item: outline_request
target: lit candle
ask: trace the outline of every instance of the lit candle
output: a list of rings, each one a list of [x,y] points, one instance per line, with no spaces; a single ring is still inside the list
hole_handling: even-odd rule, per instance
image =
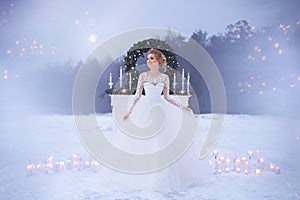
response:
[[[276,174],[280,174],[280,169],[277,165],[274,170],[275,175]]]
[[[228,158],[226,158],[225,163],[226,163],[226,167],[230,167],[230,159]]]
[[[187,84],[190,84],[190,73],[188,71],[187,80]]]
[[[53,156],[52,156],[48,158],[48,168],[51,169],[54,167],[53,164],[53,160],[54,160]]]
[[[217,172],[219,175],[222,171],[222,162],[221,161],[217,161]]]
[[[122,88],[122,65],[120,68],[120,78],[119,76],[120,82],[120,88]]]
[[[240,159],[236,159],[235,163],[236,165],[236,172],[240,173],[239,172],[241,171],[240,166]]]
[[[242,162],[246,163],[245,162],[247,161],[246,157],[242,157],[241,161],[242,159]]]
[[[184,81],[184,69],[182,69],[182,78]]]
[[[89,168],[88,167],[90,166],[90,162],[89,161],[85,161],[85,167]]]
[[[274,172],[275,168],[275,167],[271,162],[270,167],[271,168],[269,168],[271,172]]]
[[[260,169],[256,169],[255,173],[257,174],[255,175],[261,175],[261,170]]]
[[[59,172],[60,170],[60,162],[55,162],[55,172]]]
[[[264,160],[265,159],[261,158],[259,160],[259,165],[261,170],[265,169],[264,168]]]
[[[248,174],[250,172],[249,169],[249,162],[247,161],[246,160],[244,164],[245,168],[244,171],[245,169],[245,174]]]
[[[132,75],[130,71],[129,73],[129,88],[130,92],[132,88]]]
[[[173,83],[176,83],[176,73],[174,73],[174,78]]]
[[[230,168],[228,167],[226,167],[225,170],[226,173],[229,173],[230,172]]]
[[[222,156],[221,156],[219,160],[220,160],[221,163],[223,163],[225,158]]]
[[[120,68],[120,73],[119,71],[120,75],[121,76],[119,76],[121,81],[122,77],[122,65]]]
[[[31,164],[27,165],[27,167],[28,175],[32,175],[33,171],[33,166],[34,165]]]
[[[42,167],[42,165],[41,164],[37,164],[36,166],[36,170],[39,171],[41,171]]]
[[[60,169],[64,169],[65,164],[64,161],[60,161]]]
[[[248,151],[248,156],[250,160],[253,154],[253,152],[252,151]]]
[[[109,83],[112,83],[112,73],[110,73],[109,76]]]
[[[66,163],[66,169],[70,170],[71,168],[71,162],[72,164],[71,160],[67,160]]]
[[[216,159],[218,155],[218,151],[216,150],[214,150],[213,153],[213,155],[215,158]]]

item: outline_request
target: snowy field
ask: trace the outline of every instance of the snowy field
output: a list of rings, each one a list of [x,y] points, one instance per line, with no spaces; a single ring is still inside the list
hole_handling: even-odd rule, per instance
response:
[[[199,199],[209,200],[240,199],[274,200],[293,199],[300,199],[300,118],[276,116],[227,115],[222,135],[216,147],[220,156],[228,154],[233,155],[246,156],[250,149],[255,155],[257,151],[265,158],[265,163],[269,162],[276,163],[280,168],[280,174],[276,174],[267,170],[263,171],[262,175],[257,175],[252,171],[249,175],[234,172],[217,174],[213,174],[208,161],[214,157],[209,156],[206,160],[201,173],[205,175],[202,182],[180,190],[167,192],[159,191],[149,191],[138,188],[129,188],[125,185],[109,185],[109,179],[105,175],[105,167],[100,164],[94,172],[89,169],[75,170],[63,170],[59,172],[42,172],[29,175],[26,166],[32,162],[41,162],[51,156],[58,160],[72,159],[74,153],[83,159],[91,159],[83,147],[75,130],[73,116],[53,115],[41,116],[13,117],[2,120],[0,127],[1,154],[0,171],[0,200],[19,199],[36,199],[40,200],[59,199],[73,200],[86,199]],[[99,115],[99,119],[104,125],[103,130],[110,132],[112,120],[110,113],[105,115]],[[199,119],[205,129],[212,115],[200,115]]]

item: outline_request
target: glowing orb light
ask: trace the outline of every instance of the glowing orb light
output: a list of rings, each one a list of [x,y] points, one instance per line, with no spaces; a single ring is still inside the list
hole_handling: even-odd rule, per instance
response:
[[[92,43],[95,43],[97,40],[97,36],[93,34],[92,35],[91,34],[89,38]]]

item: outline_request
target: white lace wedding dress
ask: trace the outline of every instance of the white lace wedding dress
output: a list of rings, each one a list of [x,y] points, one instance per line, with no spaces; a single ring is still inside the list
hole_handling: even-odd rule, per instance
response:
[[[152,121],[150,114],[150,111],[153,106],[159,106],[164,110],[165,116],[162,128],[152,137],[145,139],[139,139],[131,137],[123,133],[119,128],[115,127],[113,140],[113,144],[123,150],[132,153],[142,153],[146,154],[156,152],[171,144],[175,138],[181,125],[181,112],[190,112],[183,109],[179,101],[174,96],[173,98],[169,96],[169,77],[164,74],[159,75],[158,77],[154,78],[144,72],[139,77],[136,93],[129,102],[128,109],[132,112],[129,119],[138,127],[147,127]],[[199,159],[200,146],[201,139],[205,136],[198,131],[196,135],[194,142],[186,152],[176,161],[164,168],[153,172],[138,174],[124,173],[115,171],[115,172],[109,175],[109,180],[119,186],[134,188],[142,188],[150,190],[176,190],[185,188],[193,184],[200,184],[203,170],[208,164]],[[145,91],[145,95],[142,95],[143,87]],[[206,169],[204,173],[208,173]],[[194,114],[190,113],[192,117]]]

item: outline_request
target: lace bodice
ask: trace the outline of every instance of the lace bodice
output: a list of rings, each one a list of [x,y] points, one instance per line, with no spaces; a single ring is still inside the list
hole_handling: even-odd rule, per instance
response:
[[[178,107],[182,107],[182,105],[175,99],[170,97],[169,94],[169,79],[168,75],[164,74],[161,74],[157,77],[153,77],[146,73],[148,72],[145,72],[140,74],[136,90],[136,93],[132,99],[129,106],[129,112],[133,111],[135,105],[139,100],[141,98],[143,89],[145,89],[145,95],[149,101],[154,103],[155,102],[162,100],[161,96],[161,92],[163,91],[163,95],[165,100]]]

